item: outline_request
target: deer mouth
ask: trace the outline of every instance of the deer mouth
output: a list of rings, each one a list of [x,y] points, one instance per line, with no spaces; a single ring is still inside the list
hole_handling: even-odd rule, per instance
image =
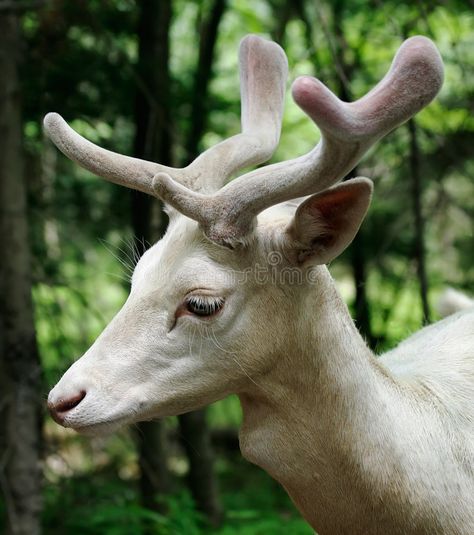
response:
[[[74,424],[74,423],[68,425],[66,421],[62,426],[70,428],[81,435],[90,436],[106,436],[115,432],[130,422],[130,418],[124,416],[120,417],[112,418],[89,423]]]

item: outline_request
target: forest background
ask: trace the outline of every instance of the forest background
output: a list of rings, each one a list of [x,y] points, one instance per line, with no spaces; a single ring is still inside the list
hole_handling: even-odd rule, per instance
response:
[[[383,352],[437,316],[434,304],[441,291],[449,285],[469,292],[473,285],[474,139],[474,1],[449,0],[435,2],[420,0],[170,0],[0,0],[0,427],[0,531],[16,535],[65,534],[308,534],[312,531],[297,514],[282,489],[265,474],[239,457],[237,433],[241,415],[237,398],[228,398],[202,411],[160,422],[143,423],[107,438],[84,438],[55,425],[45,413],[47,392],[72,362],[88,348],[127,297],[130,271],[140,254],[164,232],[166,224],[159,202],[96,178],[64,158],[44,135],[41,124],[47,111],[58,111],[85,137],[111,150],[181,167],[205,148],[239,131],[240,117],[237,58],[238,43],[246,33],[257,33],[278,41],[289,55],[290,81],[302,73],[316,75],[344,100],[355,100],[381,79],[402,39],[420,33],[436,41],[446,65],[446,79],[440,96],[424,111],[384,139],[365,158],[356,171],[375,180],[374,201],[361,231],[349,250],[330,268],[361,332],[373,348]],[[281,141],[273,161],[295,157],[312,148],[319,135],[315,127],[288,97]]]

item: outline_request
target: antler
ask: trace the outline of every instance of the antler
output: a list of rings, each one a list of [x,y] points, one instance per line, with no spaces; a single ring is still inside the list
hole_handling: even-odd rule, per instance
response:
[[[77,133],[56,113],[48,113],[44,120],[44,127],[49,137],[64,154],[90,171],[112,182],[148,193],[153,195],[153,178],[157,173],[164,172],[178,183],[198,191],[216,191],[239,169],[263,162],[270,158],[279,142],[286,80],[288,68],[285,53],[276,43],[270,42],[256,36],[249,35],[241,41],[239,54],[242,110],[242,133],[232,137],[207,150],[186,168],[178,169],[118,154],[104,149],[88,141]]]
[[[173,180],[169,174],[161,172],[154,177],[154,190],[157,195],[185,215],[199,222],[209,238],[224,245],[229,245],[244,238],[251,231],[258,213],[275,204],[294,198],[321,191],[344,177],[357,163],[366,151],[383,136],[408,119],[429,103],[439,91],[443,78],[443,64],[437,49],[429,39],[420,36],[410,38],[403,43],[395,57],[389,71],[379,84],[365,96],[353,103],[342,102],[319,81],[310,77],[301,77],[294,82],[292,90],[294,100],[321,129],[321,141],[312,151],[296,159],[264,167],[244,175],[231,182],[212,196],[194,192]]]

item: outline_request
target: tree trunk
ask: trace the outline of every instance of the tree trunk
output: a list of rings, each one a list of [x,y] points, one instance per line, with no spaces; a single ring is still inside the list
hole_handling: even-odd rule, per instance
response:
[[[0,248],[3,253],[0,284],[0,373],[1,378],[0,419],[2,439],[0,445],[0,484],[7,511],[7,533],[18,535],[34,535],[40,533],[41,489],[40,453],[41,447],[41,371],[35,333],[31,288],[30,257],[28,234],[26,192],[23,171],[21,105],[20,100],[20,84],[18,75],[19,53],[22,47],[19,17],[12,12],[0,15],[0,71],[2,75],[0,90]]]
[[[217,482],[213,471],[214,451],[211,442],[211,434],[206,421],[206,410],[199,410],[179,416],[179,422],[181,434],[181,442],[188,458],[190,466],[188,476],[189,487],[199,510],[205,513],[211,524],[215,526],[220,523],[222,516]]]
[[[370,308],[366,290],[367,278],[367,268],[364,249],[365,237],[364,229],[361,228],[352,242],[350,254],[352,271],[354,279],[355,289],[354,311],[356,324],[359,330],[372,348],[375,344],[375,339],[372,332],[370,314]],[[353,98],[350,87],[350,82],[355,65],[347,63],[345,53],[348,46],[343,31],[342,23],[345,4],[344,0],[336,0],[333,5],[333,31],[334,41],[331,47],[334,57],[337,75],[338,95],[344,102],[351,102]],[[357,166],[343,179],[346,180],[357,176]]]
[[[206,121],[209,111],[206,105],[208,101],[208,89],[209,83],[212,78],[212,69],[214,58],[214,52],[218,34],[218,28],[226,7],[227,0],[213,0],[209,12],[209,16],[202,22],[200,30],[199,49],[198,65],[194,77],[193,90],[191,96],[191,109],[190,126],[187,134],[186,145],[186,158],[188,163],[195,159],[198,155],[199,151],[199,144],[206,127]]]
[[[218,496],[218,488],[213,469],[214,454],[212,449],[209,429],[206,422],[205,409],[179,416],[183,445],[187,453],[190,465],[190,469],[188,478],[190,487],[198,509],[203,512],[214,525],[219,524],[222,514]],[[227,4],[227,0],[214,0],[211,5],[208,17],[203,20],[200,30],[200,39],[198,64],[195,74],[191,105],[191,122],[186,141],[186,151],[187,159],[186,164],[193,160],[199,153],[199,144],[205,130],[207,116],[209,111],[206,106],[208,99],[208,89],[212,74],[212,66],[214,61],[215,49],[218,33],[218,28]]]
[[[301,4],[300,0],[295,1],[293,0],[274,0],[270,2],[272,8],[274,24],[271,33],[272,40],[280,44],[284,49],[286,44],[286,29],[289,21],[296,10],[299,10]]]
[[[315,73],[318,73],[318,77],[322,78],[321,62],[315,44],[315,40],[313,36],[313,24],[309,12],[306,8],[306,4],[305,0],[296,0],[294,3],[294,8],[304,27],[304,37],[306,49],[308,56],[308,60],[313,64]]]
[[[408,120],[408,126],[410,138],[410,168],[412,191],[413,211],[415,227],[414,230],[414,255],[416,263],[417,274],[419,282],[421,303],[422,303],[423,319],[424,323],[430,323],[430,313],[428,299],[428,286],[425,259],[424,222],[422,211],[422,199],[421,201],[422,190],[420,170],[419,148],[416,123],[414,119]]]
[[[171,19],[171,1],[149,0],[140,4],[140,13],[138,33],[139,39],[139,49],[138,70],[139,82],[137,90],[135,118],[136,128],[134,151],[136,157],[159,162],[165,164],[171,164],[171,146],[169,104],[170,89],[169,62],[169,31]],[[163,503],[156,499],[169,491],[171,482],[167,464],[167,451],[165,430],[162,422],[161,421],[139,423],[137,436],[139,451],[140,483],[142,502],[148,509],[163,510]],[[165,232],[166,222],[160,201],[140,192],[132,191],[132,222],[135,250],[140,256],[146,249],[148,244],[155,242]]]
[[[137,437],[139,450],[140,485],[141,501],[144,507],[160,512],[166,512],[166,507],[161,499],[170,491],[171,485],[171,478],[167,466],[167,442],[166,431],[162,421],[139,422]]]
[[[351,244],[351,264],[355,286],[355,291],[354,310],[356,326],[366,340],[370,347],[375,348],[376,340],[372,332],[371,326],[370,309],[366,291],[367,275],[367,269],[366,265],[364,244],[365,240],[365,231],[361,228]],[[353,176],[355,176],[355,170]]]

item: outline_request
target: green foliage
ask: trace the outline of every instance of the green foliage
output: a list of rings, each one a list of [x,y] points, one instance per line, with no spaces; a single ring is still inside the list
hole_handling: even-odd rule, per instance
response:
[[[51,535],[69,533],[118,535],[132,533],[143,534],[143,525],[156,523],[155,514],[140,507],[132,501],[134,494],[129,488],[113,479],[105,478],[101,481],[97,478],[91,481],[86,477],[81,478],[77,477],[63,480],[60,485],[46,487],[46,506],[44,510],[43,524],[45,532]]]
[[[85,136],[104,147],[126,154],[132,153],[134,130],[133,115],[137,95],[142,98],[141,80],[137,79],[137,1],[121,0],[79,2],[63,0],[24,14],[24,31],[27,43],[23,71],[24,130],[30,209],[36,324],[47,390],[76,357],[83,353],[119,308],[127,295],[129,270],[119,262],[130,264],[130,192],[97,179],[59,155],[42,134],[41,117],[48,111],[59,111]],[[419,33],[433,37],[446,62],[446,81],[439,99],[416,118],[419,135],[430,303],[434,303],[437,293],[448,283],[468,290],[474,282],[472,227],[473,202],[474,84],[474,14],[469,3],[451,0],[443,3],[357,0],[293,3],[284,37],[292,79],[302,74],[315,74],[335,91],[341,91],[338,69],[344,64],[350,72],[349,89],[355,99],[364,93],[382,76],[403,37]],[[188,492],[182,487],[165,499],[166,515],[149,511],[139,506],[133,440],[121,437],[102,447],[107,461],[101,464],[88,452],[85,440],[61,436],[46,457],[48,482],[45,488],[44,528],[48,535],[71,533],[111,535],[148,533],[169,534],[311,534],[279,486],[259,471],[225,456],[219,459],[222,496],[226,513],[225,527],[213,530],[196,511]],[[366,284],[373,331],[379,352],[389,348],[421,326],[422,316],[413,251],[414,231],[409,162],[410,146],[406,127],[400,127],[367,156],[357,171],[375,180],[375,197],[359,241],[368,274]],[[239,39],[250,31],[273,37],[281,24],[284,0],[231,0],[222,24],[208,103],[207,131],[201,140],[203,149],[240,130],[237,52]],[[174,142],[174,161],[182,162],[185,133],[189,130],[189,108],[196,62],[199,19],[209,6],[207,2],[175,0],[170,42],[172,87],[169,105],[174,119],[168,131]],[[312,148],[319,132],[287,95],[281,143],[273,160],[293,158]],[[238,401],[234,396],[211,407],[209,421],[214,428],[236,428],[242,419]],[[349,304],[355,296],[350,250],[331,267]],[[65,475],[49,461],[57,454],[68,454],[69,440],[77,447],[79,462]],[[116,473],[120,465],[132,473],[123,478]]]
[[[159,500],[164,512],[160,513],[140,507],[136,482],[114,478],[108,470],[75,477],[68,477],[47,485],[45,491],[46,508],[43,517],[44,532],[50,535],[62,535],[66,533],[78,533],[88,535],[137,535],[153,533],[159,535],[248,535],[281,534],[308,535],[314,532],[299,516],[282,489],[265,474],[240,460],[233,459],[221,464],[222,498],[225,510],[225,518],[222,527],[214,528],[208,524],[202,514],[198,512],[188,490],[178,489],[171,495]]]

